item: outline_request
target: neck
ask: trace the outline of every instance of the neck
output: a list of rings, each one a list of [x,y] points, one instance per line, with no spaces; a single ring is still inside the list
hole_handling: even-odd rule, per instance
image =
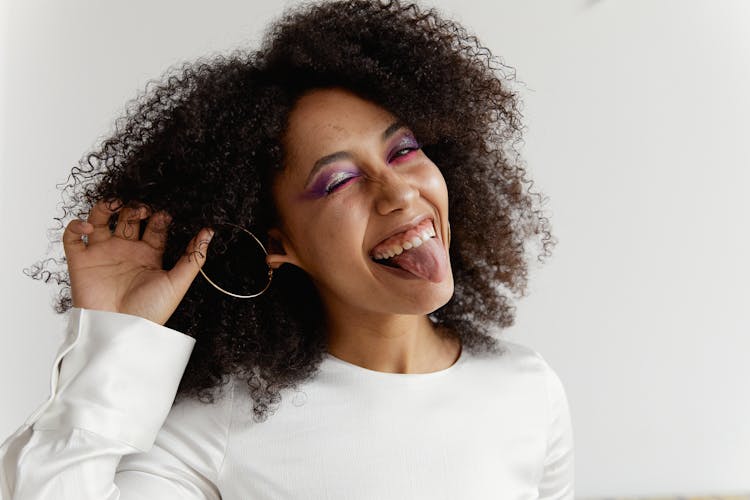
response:
[[[461,349],[458,341],[444,335],[429,319],[426,315],[402,315],[347,311],[343,314],[337,314],[329,308],[327,316],[328,350],[335,357],[371,370],[392,373],[429,373],[447,368],[457,361]]]

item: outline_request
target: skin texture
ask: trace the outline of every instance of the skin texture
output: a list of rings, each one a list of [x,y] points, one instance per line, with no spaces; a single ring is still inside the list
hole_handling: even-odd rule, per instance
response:
[[[394,230],[420,217],[432,217],[447,259],[448,251],[448,192],[440,170],[420,149],[413,149],[412,133],[407,127],[391,128],[400,121],[391,113],[343,89],[314,90],[300,99],[291,113],[285,140],[288,151],[286,169],[276,179],[274,195],[282,223],[281,228],[273,228],[270,233],[282,242],[285,254],[270,254],[266,261],[274,268],[284,263],[296,265],[309,275],[320,294],[325,311],[329,351],[340,358],[376,370],[401,373],[434,371],[449,366],[458,356],[460,345],[440,339],[426,315],[446,304],[454,292],[451,271],[438,284],[422,279],[406,279],[370,259],[370,250]],[[329,193],[321,193],[317,185],[328,183],[342,172],[350,179]],[[309,179],[315,161],[332,154],[343,157],[325,166]]]
[[[64,186],[58,229],[71,250],[87,243],[75,242],[95,227],[103,237],[108,229],[131,248],[144,252],[137,267],[125,262],[134,252],[99,253],[114,270],[119,292],[98,306],[134,311],[125,297],[144,288],[138,280],[150,275],[163,285],[166,299],[155,318],[168,326],[197,338],[177,396],[210,400],[231,374],[247,382],[258,421],[268,417],[281,400],[282,391],[314,376],[327,350],[335,348],[357,362],[396,371],[428,368],[418,352],[433,353],[441,346],[422,333],[405,336],[373,319],[385,311],[429,319],[451,355],[437,354],[431,367],[449,365],[457,344],[471,353],[499,352],[496,333],[515,322],[514,300],[525,294],[530,260],[548,257],[555,242],[542,207],[544,198],[532,189],[532,183],[514,147],[521,141],[522,124],[512,71],[461,26],[411,4],[354,0],[307,5],[288,12],[270,27],[261,48],[191,62],[171,70],[128,106],[128,113],[116,122],[115,132],[81,160]],[[399,284],[367,267],[365,252],[413,213],[435,214],[439,235],[449,246],[453,295],[447,283],[419,286],[414,296],[405,297]],[[298,132],[293,115],[311,105],[304,97],[319,89],[343,89],[376,106],[371,124],[381,134],[391,118],[405,124],[422,147],[420,156],[384,167],[385,158],[369,128],[347,127],[327,139],[316,131]],[[321,218],[305,222],[312,225],[334,221],[338,206],[346,233],[320,226],[327,238],[313,240],[289,209],[293,205],[277,192],[281,179],[343,147],[357,157],[347,169],[368,171],[368,175],[350,181],[326,203],[313,196],[300,201],[302,218],[319,212]],[[350,271],[371,285],[374,300],[355,303],[364,323],[356,326],[357,346],[377,338],[372,329],[386,329],[395,346],[384,359],[367,359],[342,341],[341,311],[354,305],[348,294],[361,298],[363,290],[332,271],[329,251],[350,260]],[[176,301],[203,258],[213,280],[252,293],[266,285],[264,256],[252,241],[245,249],[227,239],[222,223],[240,224],[262,239],[273,254],[298,258],[277,267],[269,290],[257,299],[239,300],[223,295],[200,277],[191,281],[181,300]],[[55,254],[26,269],[30,276],[59,286],[58,310],[63,313],[81,298],[77,281],[82,260]],[[433,165],[439,170],[448,192],[446,208],[433,183]],[[178,280],[164,279],[186,262],[194,266]],[[259,266],[258,272],[238,272],[236,264]],[[107,223],[96,212],[100,203],[109,213]],[[316,134],[317,140],[304,147],[308,134]],[[208,227],[217,231],[208,246]],[[403,301],[388,296],[390,286]],[[310,255],[300,250],[314,242]],[[394,207],[408,199],[413,206]],[[85,225],[93,214],[96,225]],[[166,213],[170,223],[158,223]]]

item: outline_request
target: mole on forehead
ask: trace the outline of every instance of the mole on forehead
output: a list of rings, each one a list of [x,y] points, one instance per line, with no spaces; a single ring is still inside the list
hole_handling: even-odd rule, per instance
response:
[[[351,132],[350,128],[344,126],[340,124],[332,123],[328,122],[324,123],[316,123],[312,121],[303,122],[303,127],[298,128],[297,133],[303,138],[317,142],[318,138],[336,138]]]
[[[324,138],[336,139],[343,136],[358,135],[367,135],[371,133],[379,133],[384,141],[399,129],[406,127],[404,123],[396,119],[386,119],[375,123],[359,124],[347,126],[333,123],[328,123],[318,126],[312,127],[312,131],[316,131],[322,134]],[[385,130],[381,134],[381,128]]]
[[[317,132],[321,137],[319,138],[324,139],[333,140],[349,136],[355,133],[360,133],[364,132],[355,130],[350,126],[348,127],[340,124],[332,123],[327,123],[313,128],[312,132]]]

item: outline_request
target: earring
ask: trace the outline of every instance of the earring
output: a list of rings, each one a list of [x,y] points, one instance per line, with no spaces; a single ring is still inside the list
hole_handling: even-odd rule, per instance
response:
[[[245,299],[257,297],[264,293],[270,286],[273,274],[273,269],[268,265],[268,281],[264,288],[258,293],[247,295],[243,295],[230,292],[224,289],[212,281],[203,270],[203,267],[199,268],[200,272],[207,281],[214,287],[223,293],[236,298]],[[230,223],[221,223],[222,225],[226,225],[234,227],[243,231],[252,237],[256,241],[263,251],[266,256],[268,253],[261,242],[253,233],[241,226]]]

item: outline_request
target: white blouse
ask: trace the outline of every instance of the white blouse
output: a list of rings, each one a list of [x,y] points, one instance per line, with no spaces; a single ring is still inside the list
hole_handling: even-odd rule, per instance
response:
[[[369,370],[327,354],[314,378],[284,392],[277,410],[262,423],[252,420],[252,403],[245,382],[232,379],[212,405],[188,399],[173,405],[178,384],[193,347],[195,339],[136,316],[74,308],[70,314],[67,335],[53,368],[51,396],[0,448],[0,499],[5,500],[75,500],[98,499],[153,500],[376,499],[380,500],[459,499],[573,499],[573,440],[567,398],[558,377],[538,354],[523,346],[505,341],[503,355],[471,355],[465,348],[457,362],[445,370],[421,374],[395,374]]]

